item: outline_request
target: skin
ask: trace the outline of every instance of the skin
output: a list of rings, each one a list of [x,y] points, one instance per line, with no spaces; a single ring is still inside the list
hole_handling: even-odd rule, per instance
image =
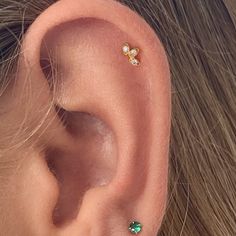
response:
[[[66,112],[67,128],[61,121],[55,110],[51,110],[40,130],[32,134],[31,146],[26,144],[16,151],[8,152],[5,157],[21,160],[19,167],[10,180],[9,188],[5,191],[8,197],[1,199],[0,206],[6,214],[4,224],[0,223],[0,228],[4,235],[44,235],[67,236],[82,235],[103,236],[130,235],[127,229],[131,221],[137,219],[144,225],[142,235],[147,236],[156,235],[164,215],[167,195],[168,160],[171,113],[171,96],[170,73],[166,54],[157,36],[143,19],[127,8],[114,1],[108,0],[61,0],[42,13],[31,26],[24,38],[15,85],[1,99],[0,104],[7,112],[3,115],[1,127],[3,133],[8,131],[10,122],[18,128],[24,118],[28,127],[33,129],[45,113],[45,105],[50,104],[52,93],[49,87],[50,81],[50,69],[42,69],[48,65],[49,57],[57,67],[58,82],[53,104]],[[132,66],[121,52],[123,42],[129,42],[131,46],[140,48],[139,58],[141,62],[139,67]],[[29,80],[31,96],[27,91]]]

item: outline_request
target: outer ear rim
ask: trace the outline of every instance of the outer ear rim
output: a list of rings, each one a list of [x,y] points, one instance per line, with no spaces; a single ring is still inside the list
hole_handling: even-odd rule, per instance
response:
[[[40,50],[43,39],[48,31],[57,26],[66,22],[78,20],[81,18],[95,18],[99,20],[103,20],[109,23],[112,23],[122,31],[125,32],[129,32],[129,36],[135,35],[137,28],[141,36],[137,39],[133,38],[135,46],[143,45],[147,44],[152,45],[152,50],[151,48],[149,52],[147,46],[146,51],[147,54],[151,53],[156,50],[160,51],[160,49],[163,51],[158,54],[165,55],[164,49],[159,39],[156,34],[151,27],[147,24],[145,20],[136,13],[127,7],[116,1],[112,1],[109,5],[112,4],[114,9],[112,16],[105,13],[110,12],[110,9],[107,5],[105,0],[98,0],[102,6],[101,8],[91,7],[91,3],[87,4],[86,1],[61,0],[57,2],[52,5],[36,19],[25,34],[22,46],[23,53],[25,61],[29,65],[33,62],[37,61],[40,55]],[[63,4],[69,9],[65,9],[65,13],[63,17],[57,14],[57,8]],[[130,16],[131,14],[133,19],[132,25],[122,24],[124,22],[129,22]],[[79,11],[76,11],[76,7],[71,6],[78,5],[78,9],[83,7],[83,12]],[[120,21],[120,16],[119,11],[126,20]],[[52,22],[49,15],[54,15],[54,21]],[[64,4],[65,1],[69,2],[73,2],[73,4]],[[39,26],[44,25],[44,28]],[[24,51],[27,50],[27,53]],[[40,31],[37,29],[41,29]]]

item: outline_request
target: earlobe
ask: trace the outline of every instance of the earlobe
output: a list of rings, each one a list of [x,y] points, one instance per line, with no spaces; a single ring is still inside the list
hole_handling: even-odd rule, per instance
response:
[[[129,9],[114,1],[94,0],[63,0],[54,4],[38,17],[27,33],[23,43],[18,84],[19,88],[23,88],[24,81],[30,74],[35,98],[34,103],[40,108],[52,101],[55,108],[49,115],[57,118],[52,120],[44,134],[40,136],[40,142],[47,146],[45,153],[45,161],[56,177],[60,188],[55,210],[51,212],[54,224],[55,235],[92,235],[96,236],[105,235],[130,235],[129,226],[132,221],[137,220],[143,224],[142,235],[156,235],[164,215],[167,193],[168,157],[169,148],[171,99],[170,92],[170,77],[167,59],[162,46],[155,34],[145,21]],[[56,81],[57,85],[53,93],[48,85],[49,80],[52,84]],[[124,44],[128,42],[129,47],[125,49]],[[126,23],[132,21],[132,27]],[[42,196],[41,201],[48,201]],[[46,227],[53,227],[49,223]],[[34,108],[34,113],[39,112]],[[56,67],[56,73],[52,72]]]

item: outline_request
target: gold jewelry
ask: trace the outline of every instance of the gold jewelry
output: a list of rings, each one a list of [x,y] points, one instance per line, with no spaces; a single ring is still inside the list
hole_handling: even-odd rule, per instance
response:
[[[129,61],[132,65],[137,66],[141,63],[140,62],[136,57],[139,53],[140,49],[139,51],[139,48],[131,48],[129,44],[127,43],[125,43],[122,48],[123,53],[126,57],[127,55],[129,59]]]

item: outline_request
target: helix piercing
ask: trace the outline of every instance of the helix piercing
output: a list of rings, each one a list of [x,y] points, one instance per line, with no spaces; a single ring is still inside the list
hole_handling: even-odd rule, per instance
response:
[[[141,63],[140,62],[136,57],[139,53],[140,49],[139,51],[139,48],[131,48],[129,44],[128,43],[124,43],[122,49],[124,55],[127,56],[128,56],[129,60],[129,61],[132,65],[137,66]]]

